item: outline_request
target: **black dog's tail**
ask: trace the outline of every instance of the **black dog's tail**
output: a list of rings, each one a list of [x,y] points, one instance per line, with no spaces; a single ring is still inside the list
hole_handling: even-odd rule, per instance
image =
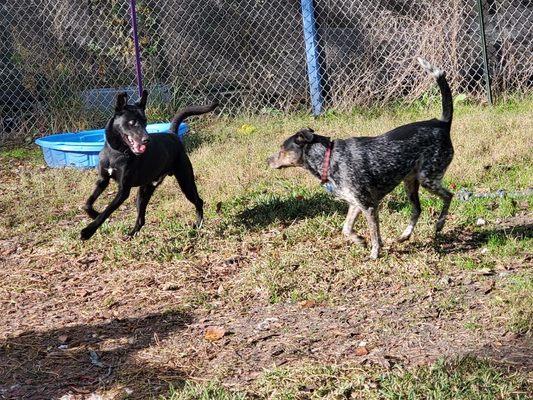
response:
[[[199,106],[189,106],[179,111],[176,115],[172,120],[171,125],[169,131],[175,134],[178,134],[178,130],[181,123],[188,117],[195,115],[199,115],[207,113],[212,111],[218,106],[218,102],[214,101],[211,105]]]
[[[446,79],[445,72],[437,68],[422,58],[418,57],[418,61],[423,68],[436,78],[438,84],[441,92],[442,100],[442,115],[440,119],[445,122],[451,123],[453,114],[453,101],[450,87]]]

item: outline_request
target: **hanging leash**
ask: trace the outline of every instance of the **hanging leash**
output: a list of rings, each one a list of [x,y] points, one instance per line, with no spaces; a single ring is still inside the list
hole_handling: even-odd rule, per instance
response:
[[[333,142],[329,141],[328,145],[325,152],[325,155],[322,168],[321,180],[321,184],[325,184],[328,180],[328,174],[330,163],[330,159],[333,146]]]
[[[328,182],[328,176],[330,164],[331,154],[333,147],[333,141],[329,141],[328,145],[326,149],[322,168],[321,180],[321,184],[324,186],[327,191],[331,193],[333,190],[333,186],[332,184]]]

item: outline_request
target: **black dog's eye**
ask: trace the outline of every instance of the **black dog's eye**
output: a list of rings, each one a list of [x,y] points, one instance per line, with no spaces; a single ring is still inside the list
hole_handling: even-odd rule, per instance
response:
[[[135,120],[132,120],[128,121],[128,123],[131,127],[132,126],[136,125],[136,121]]]

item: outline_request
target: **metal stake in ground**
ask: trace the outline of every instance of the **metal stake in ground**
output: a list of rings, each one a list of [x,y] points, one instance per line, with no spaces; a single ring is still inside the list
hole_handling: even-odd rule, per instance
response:
[[[143,89],[142,77],[142,73],[141,58],[140,49],[138,37],[137,23],[136,4],[136,0],[130,0],[130,10],[132,30],[133,37],[134,43],[135,56],[136,68],[136,75],[137,81],[139,98],[140,96],[141,98]]]
[[[485,28],[483,10],[483,5],[482,0],[478,0],[478,13],[480,29],[480,35],[482,51],[484,67],[484,77],[486,88],[487,99],[489,104],[491,105],[493,104],[491,84],[490,76],[489,63],[487,52],[487,49],[485,33]]]
[[[318,49],[318,37],[316,28],[314,7],[313,0],[301,0],[301,4],[303,23],[303,31],[306,50],[307,67],[310,93],[313,114],[317,116],[321,114],[323,110],[323,100],[321,83],[320,68],[320,63]]]

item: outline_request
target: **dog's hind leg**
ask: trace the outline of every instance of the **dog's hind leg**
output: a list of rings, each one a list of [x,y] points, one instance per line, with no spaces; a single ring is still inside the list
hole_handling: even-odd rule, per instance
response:
[[[121,187],[115,197],[107,207],[96,218],[96,219],[86,226],[81,232],[81,239],[86,240],[92,237],[96,231],[111,214],[128,198],[130,193],[131,187]]]
[[[192,203],[193,203],[196,209],[196,220],[194,226],[196,228],[200,228],[203,221],[203,202],[198,193],[194,178],[193,168],[187,155],[185,157],[175,171],[175,176],[182,191],[187,199]]]
[[[89,217],[93,219],[97,218],[99,214],[93,207],[94,203],[101,194],[107,187],[109,183],[110,179],[107,175],[107,177],[100,177],[97,181],[96,185],[93,192],[89,197],[86,202],[83,208],[89,216]]]
[[[370,257],[372,259],[377,259],[381,248],[382,244],[379,227],[378,205],[372,207],[364,208],[362,210],[366,218],[369,229],[370,230],[372,247]]]
[[[421,185],[430,192],[440,197],[443,201],[443,206],[435,227],[436,233],[440,232],[444,226],[453,195],[453,194],[442,186],[441,180],[431,180],[428,179],[421,181]]]
[[[409,239],[416,225],[418,220],[421,213],[421,208],[419,196],[419,183],[416,177],[409,177],[404,180],[404,185],[410,201],[412,205],[412,211],[409,224],[402,234],[398,239],[398,242],[403,242]]]
[[[349,240],[357,244],[366,245],[365,241],[363,237],[354,233],[353,228],[354,223],[357,218],[361,212],[361,208],[359,206],[350,204],[349,208],[344,225],[343,226],[342,232],[346,237]]]
[[[156,188],[153,184],[141,186],[138,191],[136,202],[137,210],[137,219],[134,228],[127,234],[130,236],[134,236],[142,227],[145,223],[145,219],[146,209],[150,199]]]

